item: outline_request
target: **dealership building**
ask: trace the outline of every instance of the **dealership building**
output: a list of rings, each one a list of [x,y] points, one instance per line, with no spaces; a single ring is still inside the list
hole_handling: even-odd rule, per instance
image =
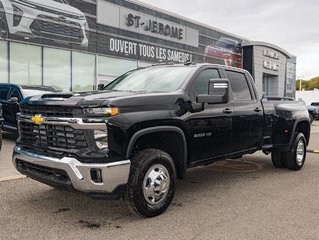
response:
[[[28,85],[47,85],[66,91],[83,91],[96,89],[99,84],[104,84],[130,70],[158,63],[208,62],[243,68],[249,71],[254,78],[258,92],[271,96],[286,96],[293,97],[295,93],[296,65],[296,58],[285,50],[270,43],[253,41],[154,7],[138,1],[110,0],[0,0],[0,82]]]

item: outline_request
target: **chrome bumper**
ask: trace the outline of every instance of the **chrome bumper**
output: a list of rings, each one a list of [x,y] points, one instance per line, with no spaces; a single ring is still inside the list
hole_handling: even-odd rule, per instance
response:
[[[111,193],[119,186],[127,183],[130,169],[130,160],[125,160],[117,162],[112,163],[98,164],[87,164],[79,162],[77,159],[73,158],[65,157],[61,159],[46,156],[37,154],[24,150],[19,147],[15,147],[13,154],[13,164],[17,169],[17,160],[24,161],[33,164],[45,167],[63,170],[66,172],[72,184],[73,188],[81,192],[90,193]],[[92,180],[91,173],[91,169],[97,169],[101,170],[101,172],[103,183],[97,183]]]

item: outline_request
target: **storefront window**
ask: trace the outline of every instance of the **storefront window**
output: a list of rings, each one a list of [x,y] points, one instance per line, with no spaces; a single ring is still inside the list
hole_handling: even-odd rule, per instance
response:
[[[43,75],[44,85],[53,87],[59,90],[66,91],[70,91],[71,85],[71,53],[72,52],[58,49],[44,48],[43,57]]]
[[[113,78],[113,79],[129,71],[137,68],[137,61],[135,61],[120,59],[107,57],[99,56],[98,59],[98,75],[101,76]]]
[[[24,85],[42,85],[41,54],[41,47],[34,46],[30,45],[16,43],[10,42],[10,83],[16,83]]]
[[[8,81],[8,42],[2,41],[0,41],[0,82],[3,83],[7,83]]]
[[[94,55],[75,52],[72,52],[72,91],[82,91],[93,90],[93,88],[95,84],[95,57]]]

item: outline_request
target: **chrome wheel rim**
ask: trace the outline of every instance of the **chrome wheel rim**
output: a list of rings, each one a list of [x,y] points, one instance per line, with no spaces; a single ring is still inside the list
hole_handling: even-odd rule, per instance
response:
[[[160,164],[157,164],[150,167],[145,176],[143,182],[143,192],[145,200],[151,205],[155,205],[161,203],[166,197],[170,188],[170,177],[167,168]]]
[[[296,153],[296,157],[297,163],[300,167],[302,164],[304,159],[305,151],[305,146],[303,140],[299,140],[297,146]]]

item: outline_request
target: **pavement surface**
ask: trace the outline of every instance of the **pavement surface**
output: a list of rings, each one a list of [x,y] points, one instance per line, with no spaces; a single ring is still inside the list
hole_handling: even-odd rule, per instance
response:
[[[128,210],[123,201],[110,201],[94,200],[78,194],[58,190],[29,179],[24,179],[5,181],[0,181],[0,239],[131,239],[259,239],[319,239],[319,154],[308,153],[306,163],[303,169],[297,172],[284,169],[275,169],[271,163],[270,156],[266,156],[261,153],[257,153],[238,160],[222,161],[209,166],[195,168],[188,171],[186,179],[177,183],[177,191],[171,207],[163,215],[150,219],[143,219],[132,215]],[[0,157],[0,168],[11,165],[11,152],[14,140],[6,139]],[[313,125],[310,148],[319,149],[319,121]],[[7,175],[1,170],[1,177],[16,176],[16,172],[9,168]]]
[[[13,150],[17,136],[14,134],[6,132],[3,132],[3,142],[2,149],[0,152],[0,181],[16,178],[22,177],[22,175],[20,175],[18,171],[16,171],[12,164],[11,160]]]

